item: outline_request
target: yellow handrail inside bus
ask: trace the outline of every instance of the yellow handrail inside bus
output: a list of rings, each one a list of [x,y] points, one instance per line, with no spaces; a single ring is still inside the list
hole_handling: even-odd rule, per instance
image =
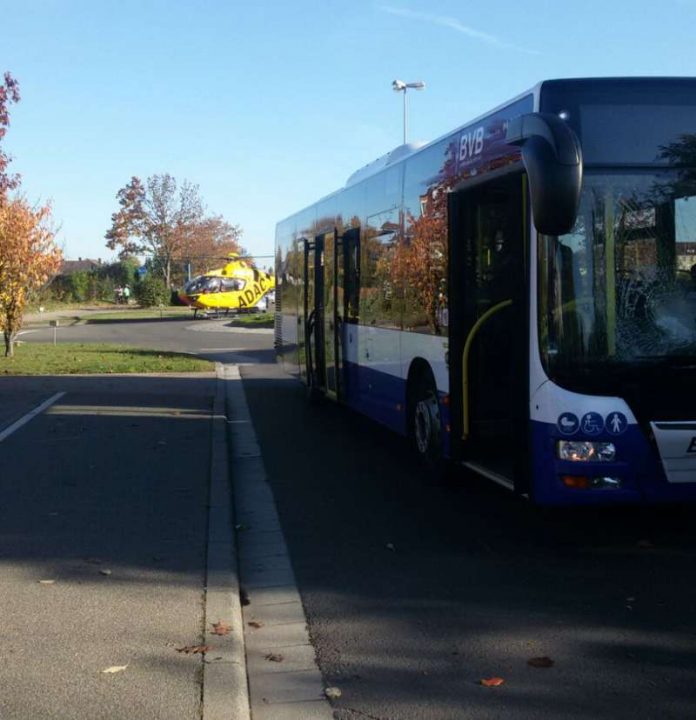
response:
[[[463,417],[462,438],[464,440],[468,439],[470,432],[469,389],[469,376],[468,367],[470,350],[474,339],[482,325],[493,315],[503,309],[513,304],[512,299],[508,299],[497,304],[488,309],[476,322],[472,327],[465,342],[462,358]]]
[[[616,355],[616,252],[615,222],[614,201],[611,189],[608,189],[605,201],[605,262],[606,284],[606,303],[607,349],[608,355],[612,357]]]

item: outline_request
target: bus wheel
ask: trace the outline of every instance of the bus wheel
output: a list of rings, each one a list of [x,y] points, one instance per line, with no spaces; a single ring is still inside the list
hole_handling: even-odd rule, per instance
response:
[[[423,377],[415,391],[411,406],[411,415],[410,432],[415,450],[425,466],[430,470],[439,470],[442,463],[441,430],[440,413],[435,386],[431,379]]]
[[[324,399],[324,394],[322,390],[318,385],[314,371],[308,369],[307,384],[307,398],[309,403],[313,405],[321,404]]]

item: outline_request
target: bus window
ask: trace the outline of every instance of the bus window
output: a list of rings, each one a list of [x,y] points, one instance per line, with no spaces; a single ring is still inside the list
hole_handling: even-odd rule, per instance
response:
[[[361,322],[367,324],[383,327],[402,328],[402,278],[394,258],[398,257],[401,238],[401,232],[398,207],[368,217],[366,227],[361,239],[361,277],[360,300]]]
[[[345,276],[344,281],[344,313],[345,321],[349,323],[357,323],[359,319],[360,277],[360,227],[354,227],[344,233],[343,237],[344,267]]]

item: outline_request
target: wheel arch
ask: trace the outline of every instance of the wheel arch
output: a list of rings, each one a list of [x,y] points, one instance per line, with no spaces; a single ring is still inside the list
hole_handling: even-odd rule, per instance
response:
[[[407,376],[405,406],[406,411],[405,416],[406,435],[411,435],[410,419],[414,408],[416,388],[424,381],[430,381],[435,388],[437,394],[437,384],[435,379],[435,375],[429,362],[425,359],[421,357],[416,357],[411,362]]]

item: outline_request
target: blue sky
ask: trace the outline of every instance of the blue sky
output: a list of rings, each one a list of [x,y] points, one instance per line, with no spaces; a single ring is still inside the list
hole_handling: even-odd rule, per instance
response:
[[[209,211],[243,227],[243,244],[256,255],[272,255],[275,222],[341,186],[352,172],[401,143],[402,134],[402,98],[391,90],[392,79],[426,81],[426,91],[409,93],[409,140],[432,140],[547,78],[620,75],[696,75],[696,0],[583,0],[413,1],[312,0],[242,2],[157,0],[25,0],[21,3],[3,3],[0,72],[10,71],[21,85],[22,101],[12,109],[11,126],[3,146],[14,158],[12,169],[22,174],[24,192],[31,201],[52,200],[59,241],[69,257],[112,258],[102,239],[117,205],[116,192],[132,177],[166,172],[199,185]]]

